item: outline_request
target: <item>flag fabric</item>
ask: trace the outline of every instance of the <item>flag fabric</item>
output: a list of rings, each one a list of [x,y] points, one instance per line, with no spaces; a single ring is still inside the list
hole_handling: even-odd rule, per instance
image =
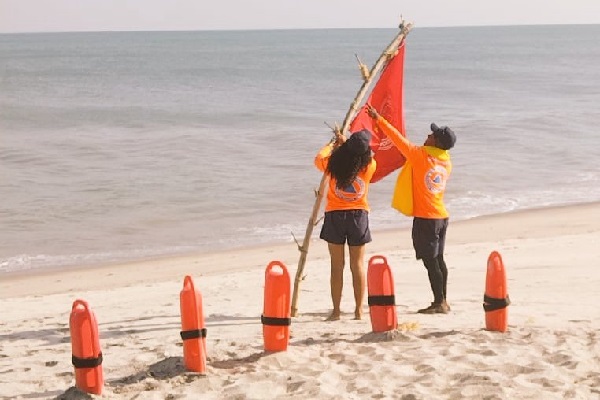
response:
[[[370,104],[388,121],[405,136],[403,104],[403,70],[405,47],[403,42],[399,48],[397,53],[384,68],[367,101],[359,111],[350,126],[350,132],[356,132],[362,129],[367,129],[373,134],[370,145],[377,163],[377,169],[371,181],[376,182],[403,166],[406,160],[388,137],[380,130],[374,126],[372,120],[368,114],[366,104]]]

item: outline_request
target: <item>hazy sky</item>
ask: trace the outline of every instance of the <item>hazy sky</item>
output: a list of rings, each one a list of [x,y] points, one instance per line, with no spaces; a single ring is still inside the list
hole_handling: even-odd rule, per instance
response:
[[[562,24],[600,23],[600,0],[363,0],[122,0],[0,0],[0,32],[87,31],[122,30],[199,30],[246,29],[325,28],[368,27],[389,28],[396,27],[401,15],[417,27],[436,26],[531,24]]]

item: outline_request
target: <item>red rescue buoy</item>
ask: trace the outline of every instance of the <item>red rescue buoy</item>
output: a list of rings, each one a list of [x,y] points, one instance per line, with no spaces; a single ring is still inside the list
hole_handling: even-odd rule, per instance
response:
[[[508,325],[508,311],[507,307],[510,303],[507,288],[507,281],[505,269],[501,256],[498,252],[493,251],[488,258],[487,265],[486,280],[486,284],[483,307],[485,312],[486,330],[503,332],[507,331]]]
[[[72,362],[75,372],[76,387],[83,391],[93,394],[101,394],[103,387],[102,353],[100,347],[98,329],[96,318],[94,313],[85,300],[74,300],[69,322],[72,348]]]
[[[185,366],[188,370],[201,373],[205,373],[206,365],[206,335],[207,331],[205,327],[202,298],[201,294],[194,286],[193,279],[189,276],[185,276],[184,281],[183,288],[180,293],[181,329],[180,335],[183,341],[184,362]]]
[[[368,293],[368,302],[372,327],[373,332],[380,332],[389,331],[397,328],[397,317],[394,291],[395,293],[393,275],[385,257],[380,255],[376,255],[370,258],[368,265],[367,277]]]
[[[283,351],[287,350],[291,320],[290,313],[290,277],[287,269],[284,264],[279,261],[273,261],[267,265],[265,273],[264,302],[263,314],[261,316],[261,321],[263,325],[264,347],[265,351]]]

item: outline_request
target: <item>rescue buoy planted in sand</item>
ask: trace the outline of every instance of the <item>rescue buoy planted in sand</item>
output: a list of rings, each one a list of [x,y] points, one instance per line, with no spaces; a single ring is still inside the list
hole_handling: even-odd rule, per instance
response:
[[[395,294],[393,274],[384,256],[376,255],[370,258],[368,265],[367,277],[368,295],[368,302],[372,327],[373,332],[382,332],[396,329],[397,325],[397,316],[395,302]]]
[[[290,277],[287,269],[284,264],[279,261],[273,261],[268,264],[265,273],[264,302],[263,313],[261,316],[261,322],[263,326],[264,347],[265,351],[283,351],[287,350],[289,339],[289,332],[291,323],[290,312]]]
[[[507,288],[507,281],[505,268],[501,257],[498,252],[494,251],[489,255],[487,263],[486,284],[483,307],[485,312],[486,330],[503,332],[507,331],[508,325],[508,312],[507,307],[510,303]]]
[[[72,362],[75,372],[76,387],[83,391],[93,394],[101,394],[103,387],[102,353],[100,347],[98,329],[96,318],[94,313],[91,309],[86,301],[78,299],[73,302],[69,323],[72,349]]]
[[[206,367],[206,332],[203,311],[202,295],[194,286],[193,279],[189,276],[185,276],[184,281],[183,288],[180,293],[181,329],[180,335],[183,341],[184,362],[186,369],[196,372],[205,373]]]

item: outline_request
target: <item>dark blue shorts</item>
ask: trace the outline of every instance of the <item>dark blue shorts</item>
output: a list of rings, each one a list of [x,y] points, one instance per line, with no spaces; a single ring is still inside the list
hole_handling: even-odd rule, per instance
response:
[[[330,211],[325,213],[323,224],[320,235],[320,238],[332,244],[345,244],[347,240],[348,246],[360,246],[372,241],[369,226],[369,220],[368,211],[361,209],[359,210],[344,210]]]
[[[444,254],[446,235],[449,219],[429,219],[416,217],[413,219],[412,234],[412,239],[417,259],[426,259],[435,258],[440,254]]]

